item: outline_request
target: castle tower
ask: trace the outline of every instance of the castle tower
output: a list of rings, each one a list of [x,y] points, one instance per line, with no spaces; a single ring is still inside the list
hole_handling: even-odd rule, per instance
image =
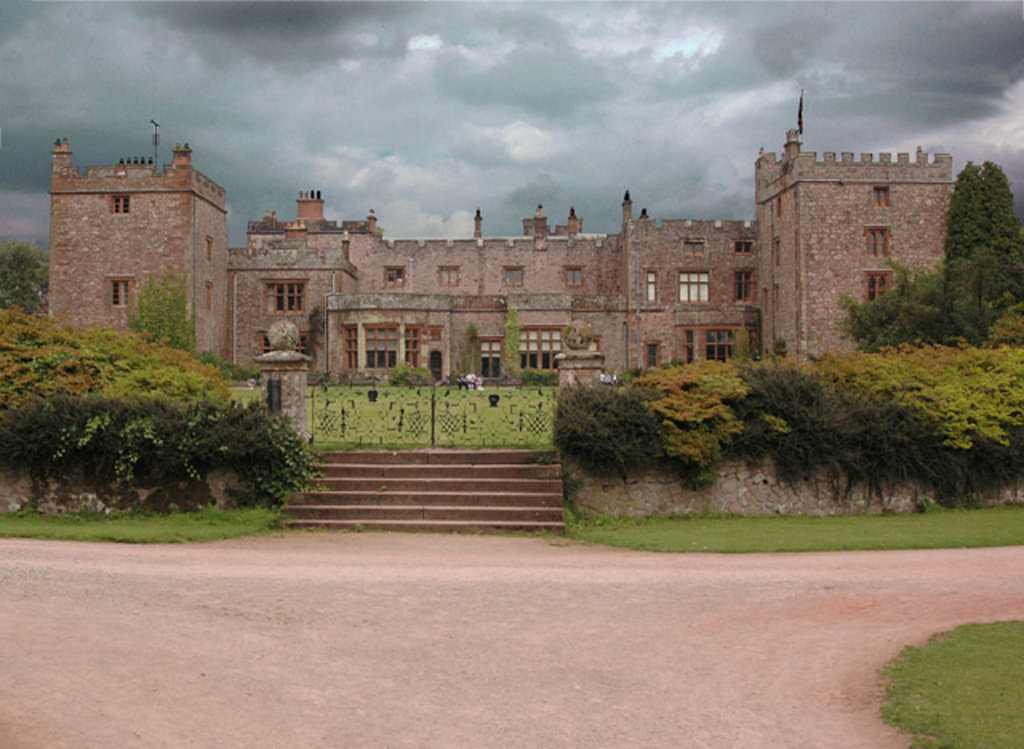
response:
[[[224,190],[192,167],[192,151],[187,144],[174,147],[172,163],[161,170],[146,157],[128,157],[111,166],[88,167],[83,175],[73,164],[67,139],[55,143],[51,168],[50,315],[73,326],[104,326],[127,330],[127,313],[140,289],[151,278],[171,274],[185,279],[196,321],[196,350],[212,350],[227,355],[227,234]]]
[[[915,268],[933,268],[941,256],[945,232],[945,218],[953,181],[951,156],[937,153],[932,159],[919,150],[912,161],[908,154],[863,154],[855,161],[853,153],[825,153],[820,161],[815,153],[802,151],[797,131],[789,130],[781,160],[773,153],[760,153],[754,170],[759,252],[757,300],[762,314],[762,346],[768,352],[783,344],[788,355],[802,360],[829,351],[851,351],[854,345],[841,337],[838,327],[844,316],[840,299],[845,295],[857,301],[875,297],[892,285],[891,262]]]

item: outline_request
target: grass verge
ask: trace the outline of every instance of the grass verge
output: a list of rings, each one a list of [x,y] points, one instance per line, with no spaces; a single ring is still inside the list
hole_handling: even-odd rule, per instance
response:
[[[109,541],[132,543],[175,543],[199,541],[211,541],[272,532],[280,527],[281,511],[262,508],[227,510],[208,507],[194,513],[174,513],[163,515],[118,514],[114,515],[43,515],[27,512],[20,512],[0,515],[0,537],[16,537],[58,540]]]
[[[969,510],[940,510],[922,514],[827,517],[717,517],[695,516],[663,518],[567,518],[567,535],[581,541],[647,551],[737,553],[858,550],[884,550],[1008,546],[1024,544],[1024,506]]]
[[[934,637],[926,646],[907,648],[883,670],[887,698],[881,710],[884,720],[915,736],[913,747],[985,747],[989,749],[1015,749],[1024,745],[1024,657],[1024,622],[1012,621],[989,624],[967,625]]]

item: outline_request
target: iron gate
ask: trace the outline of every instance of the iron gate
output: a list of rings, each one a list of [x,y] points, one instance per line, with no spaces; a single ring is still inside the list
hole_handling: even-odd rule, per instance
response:
[[[462,390],[452,387],[394,387],[339,386],[326,388],[309,388],[309,423],[313,441],[316,446],[363,447],[510,447],[550,449],[556,388],[530,388],[499,390]]]

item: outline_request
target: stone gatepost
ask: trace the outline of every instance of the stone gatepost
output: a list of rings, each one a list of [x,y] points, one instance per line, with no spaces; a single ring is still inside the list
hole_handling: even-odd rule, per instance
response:
[[[559,387],[575,385],[599,385],[605,358],[604,353],[588,350],[593,340],[593,330],[585,323],[570,323],[563,332],[562,341],[568,348],[556,356],[559,372]]]
[[[262,395],[271,413],[283,413],[296,431],[305,439],[309,439],[306,396],[308,364],[311,358],[296,351],[300,336],[295,325],[287,321],[278,321],[272,325],[267,334],[269,342],[273,350],[256,358],[261,369]]]

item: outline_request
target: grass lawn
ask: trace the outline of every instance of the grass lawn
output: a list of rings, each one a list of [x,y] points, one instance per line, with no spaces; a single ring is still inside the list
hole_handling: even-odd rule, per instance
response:
[[[137,543],[177,543],[195,541],[210,541],[271,532],[279,528],[281,515],[278,510],[258,509],[220,510],[208,507],[194,513],[176,513],[164,515],[81,515],[47,516],[24,512],[0,515],[0,537],[21,537],[57,540],[106,541]]]
[[[963,626],[935,637],[923,647],[912,647],[903,651],[884,671],[886,701],[882,709],[883,719],[907,732],[917,734],[913,747],[984,747],[988,749],[1016,749],[1024,744],[1024,621]]]
[[[259,387],[252,388],[244,387],[233,387],[230,391],[232,401],[242,405],[247,405],[252,402],[256,402],[260,400],[262,396],[261,391]]]
[[[460,390],[456,387],[333,386],[325,390],[310,387],[309,422],[317,449],[361,449],[430,447],[432,443],[437,447],[552,449],[553,414],[557,387],[527,387],[511,389]]]
[[[552,449],[553,412],[558,388],[536,386],[508,389],[461,390],[456,387],[331,386],[327,389],[312,387],[307,388],[308,422],[317,449],[324,450],[424,448],[431,446],[431,437],[437,447]],[[261,389],[233,388],[231,397],[236,403],[247,404],[261,398]],[[492,406],[490,396],[497,396],[497,402]],[[370,391],[375,391],[375,400],[370,400]]]
[[[1024,506],[975,510],[942,510],[921,514],[838,517],[686,517],[634,519],[601,517],[585,519],[567,518],[567,535],[578,540],[639,550],[666,552],[706,552],[729,553],[915,549],[1024,545]]]

